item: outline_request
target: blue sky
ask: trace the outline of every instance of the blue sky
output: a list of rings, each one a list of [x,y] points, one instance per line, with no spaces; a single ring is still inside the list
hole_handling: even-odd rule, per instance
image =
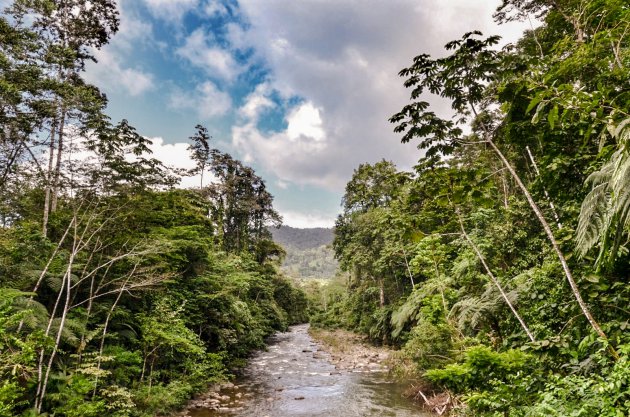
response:
[[[214,146],[250,164],[266,181],[286,224],[298,227],[331,226],[339,210],[344,187],[359,163],[393,160],[402,169],[410,168],[421,155],[413,144],[402,145],[386,119],[403,106],[409,97],[396,73],[420,53],[442,54],[442,45],[468,31],[478,28],[488,34],[499,33],[509,40],[515,40],[525,26],[521,24],[498,27],[492,22],[491,13],[500,1],[441,0],[120,0],[121,28],[110,44],[96,53],[99,63],[87,67],[86,78],[101,88],[109,98],[109,113],[115,121],[126,117],[142,134],[154,139],[154,154],[166,163],[181,167],[190,166],[186,150],[187,140],[199,122],[208,127],[214,139]],[[438,111],[448,112],[446,103],[435,101]],[[183,185],[194,186],[199,182],[191,177]]]

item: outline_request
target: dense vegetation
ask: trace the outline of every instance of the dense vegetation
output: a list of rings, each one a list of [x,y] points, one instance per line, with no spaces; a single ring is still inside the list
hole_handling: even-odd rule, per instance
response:
[[[433,386],[434,392],[449,391],[457,400],[456,415],[495,416],[630,416],[630,289],[628,285],[630,214],[630,10],[626,1],[612,0],[590,1],[504,0],[495,17],[498,22],[537,17],[543,25],[526,33],[517,44],[497,50],[498,38],[471,32],[448,44],[442,59],[419,54],[400,74],[411,91],[411,102],[390,119],[405,141],[417,141],[424,154],[413,172],[399,172],[391,162],[360,165],[346,188],[342,213],[337,220],[334,247],[341,266],[352,274],[346,290],[329,290],[327,309],[313,319],[319,324],[347,326],[368,334],[373,340],[401,346],[400,359],[406,369],[423,375]],[[454,119],[442,119],[425,100],[430,93],[451,101]]]
[[[293,323],[305,321],[306,296],[276,271],[283,250],[272,241],[268,226],[281,223],[263,180],[249,167],[211,146],[207,130],[199,125],[190,142],[191,157],[198,166],[190,172],[175,172],[150,156],[150,142],[124,120],[114,125],[103,112],[107,101],[97,88],[84,82],[81,71],[92,50],[105,44],[118,28],[118,15],[113,1],[15,1],[0,19],[0,385],[0,416],[30,415],[81,416],[150,416],[171,411],[184,403],[191,395],[224,378],[251,350],[264,346],[264,337]],[[192,190],[174,189],[180,175],[201,174],[200,188]],[[212,173],[213,182],[204,185],[204,173]]]
[[[332,229],[322,228],[307,228],[303,229],[286,226],[270,229],[274,241],[281,245],[286,253],[282,266],[282,271],[290,277],[298,279],[329,279],[335,276],[338,270],[338,263],[334,256],[334,252],[332,249],[333,233]]]

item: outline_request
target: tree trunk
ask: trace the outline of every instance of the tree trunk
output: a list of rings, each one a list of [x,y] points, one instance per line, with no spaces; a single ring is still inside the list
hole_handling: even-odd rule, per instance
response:
[[[54,346],[49,359],[48,364],[44,378],[41,384],[41,390],[37,409],[40,413],[42,407],[46,392],[48,380],[50,375],[50,371],[52,367],[55,357],[60,345],[62,333],[64,328],[70,303],[71,293],[71,284],[72,268],[76,252],[73,250],[70,257],[64,278],[64,284],[66,287],[66,298]]]
[[[506,158],[500,150],[488,135],[486,141],[492,148],[508,170],[519,187],[525,196],[528,202],[542,226],[556,254],[564,272],[565,276],[578,303],[582,312],[592,327],[600,337],[606,340],[608,339],[606,335],[598,323],[592,315],[588,307],[581,296],[579,289],[572,275],[571,271],[565,258],[550,227],[543,214],[519,176]],[[615,351],[614,356],[618,356]]]
[[[57,119],[55,118],[52,123],[50,134],[49,154],[48,165],[48,169],[46,177],[45,192],[45,196],[43,213],[42,228],[42,232],[44,236],[47,236],[47,231],[48,221],[50,209],[50,203],[52,191],[52,183],[54,159],[55,145],[55,136],[57,128]]]
[[[524,331],[525,331],[531,342],[536,342],[535,338],[524,321],[519,314],[509,299],[506,293],[498,280],[491,271],[479,249],[471,239],[465,230],[463,222],[458,213],[458,218],[462,234],[473,250],[482,264],[487,274],[500,293],[502,297],[512,312],[519,322]]]
[[[543,191],[552,211],[552,213],[559,229],[562,229],[562,225],[559,216],[556,211],[555,206],[548,193],[546,187],[543,186]],[[526,146],[526,150],[531,161],[535,173],[537,177],[540,177],[540,172],[537,164],[529,147],[530,146]]]
[[[542,212],[518,174],[504,155],[494,142],[489,130],[485,124],[480,123],[485,135],[485,141],[493,150],[510,173],[516,183],[523,193],[543,228],[553,249],[556,254],[564,272],[566,278],[577,301],[582,312],[587,319],[589,323],[599,336],[605,340],[609,340],[606,335],[598,323],[592,315],[588,307],[581,296],[578,286],[573,277],[565,257],[556,240],[552,230],[545,218]],[[478,118],[478,112],[470,102],[471,109],[474,115]],[[619,358],[617,352],[611,348],[611,352],[615,358]]]
[[[48,260],[44,268],[41,272],[35,285],[32,291],[30,291],[34,294],[30,296],[25,307],[29,308],[37,292],[53,261],[55,257],[59,251],[69,232],[73,226],[76,219],[76,217],[73,217],[60,240]],[[17,330],[17,333],[21,332],[24,322],[22,318],[19,323]]]
[[[413,275],[410,269],[405,249],[404,250],[404,246],[402,250],[404,258],[407,271],[411,282],[412,288],[413,289],[415,289],[415,284]]]
[[[56,165],[55,169],[53,185],[52,190],[51,212],[55,212],[57,208],[57,204],[60,185],[60,181],[64,141],[63,142],[64,136],[66,110],[65,106],[62,107],[61,116],[57,138],[57,145]]]
[[[109,323],[114,310],[119,302],[122,295],[126,288],[127,284],[135,272],[138,265],[136,264],[126,280],[121,287],[115,300],[108,312],[104,325],[101,339],[99,348],[99,352],[97,360],[97,371],[101,369],[103,351]],[[98,371],[95,379],[94,388],[92,396],[94,397],[96,394],[99,379],[98,377]]]
[[[379,304],[381,308],[384,307],[385,303],[384,284],[383,279],[381,278],[378,279],[379,291]]]

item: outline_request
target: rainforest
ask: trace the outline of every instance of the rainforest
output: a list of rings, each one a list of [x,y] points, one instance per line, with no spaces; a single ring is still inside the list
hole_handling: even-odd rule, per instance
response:
[[[317,372],[328,371],[327,356],[311,355],[311,336],[334,347],[355,340],[388,352],[386,380],[410,380],[406,395],[415,400],[418,412],[457,416],[585,416],[622,417],[630,415],[630,10],[626,0],[503,0],[493,14],[494,22],[537,21],[516,42],[504,44],[500,37],[471,30],[446,44],[440,54],[419,53],[400,63],[400,83],[410,94],[402,108],[391,108],[388,122],[400,141],[417,146],[417,164],[404,170],[388,159],[358,165],[347,183],[332,233],[320,227],[315,235],[285,227],[266,181],[251,166],[223,150],[204,125],[191,126],[186,144],[192,168],[175,168],[151,154],[152,141],[129,122],[108,117],[106,95],[84,78],[86,66],[118,33],[120,17],[115,0],[16,0],[6,3],[0,19],[0,416],[166,416],[181,411],[191,400],[241,374],[251,363],[252,354],[271,342],[277,367],[306,353]],[[298,351],[285,350],[289,328],[300,343]],[[338,366],[324,378],[352,379]],[[196,178],[197,186],[181,186],[184,178]],[[256,371],[261,379],[269,370],[263,366]],[[253,397],[253,405],[270,399]]]

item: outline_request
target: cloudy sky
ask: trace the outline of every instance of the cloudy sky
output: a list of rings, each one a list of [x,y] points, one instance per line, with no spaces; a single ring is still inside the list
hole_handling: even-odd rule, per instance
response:
[[[110,100],[109,113],[115,121],[125,117],[144,135],[153,138],[155,155],[169,164],[182,167],[191,165],[186,150],[188,138],[198,123],[206,125],[213,136],[214,146],[250,164],[266,181],[286,224],[298,227],[331,226],[338,212],[345,184],[360,163],[389,159],[403,169],[411,167],[420,155],[414,144],[403,145],[387,120],[406,103],[409,97],[396,73],[420,53],[442,54],[444,44],[470,30],[478,29],[487,34],[501,34],[507,40],[515,40],[524,28],[522,24],[496,26],[490,18],[498,0],[120,0],[121,28],[111,43],[97,53],[98,64],[88,66],[87,79],[102,89]],[[446,111],[445,103],[435,102],[439,111]],[[186,184],[193,186],[198,181],[190,178]]]

